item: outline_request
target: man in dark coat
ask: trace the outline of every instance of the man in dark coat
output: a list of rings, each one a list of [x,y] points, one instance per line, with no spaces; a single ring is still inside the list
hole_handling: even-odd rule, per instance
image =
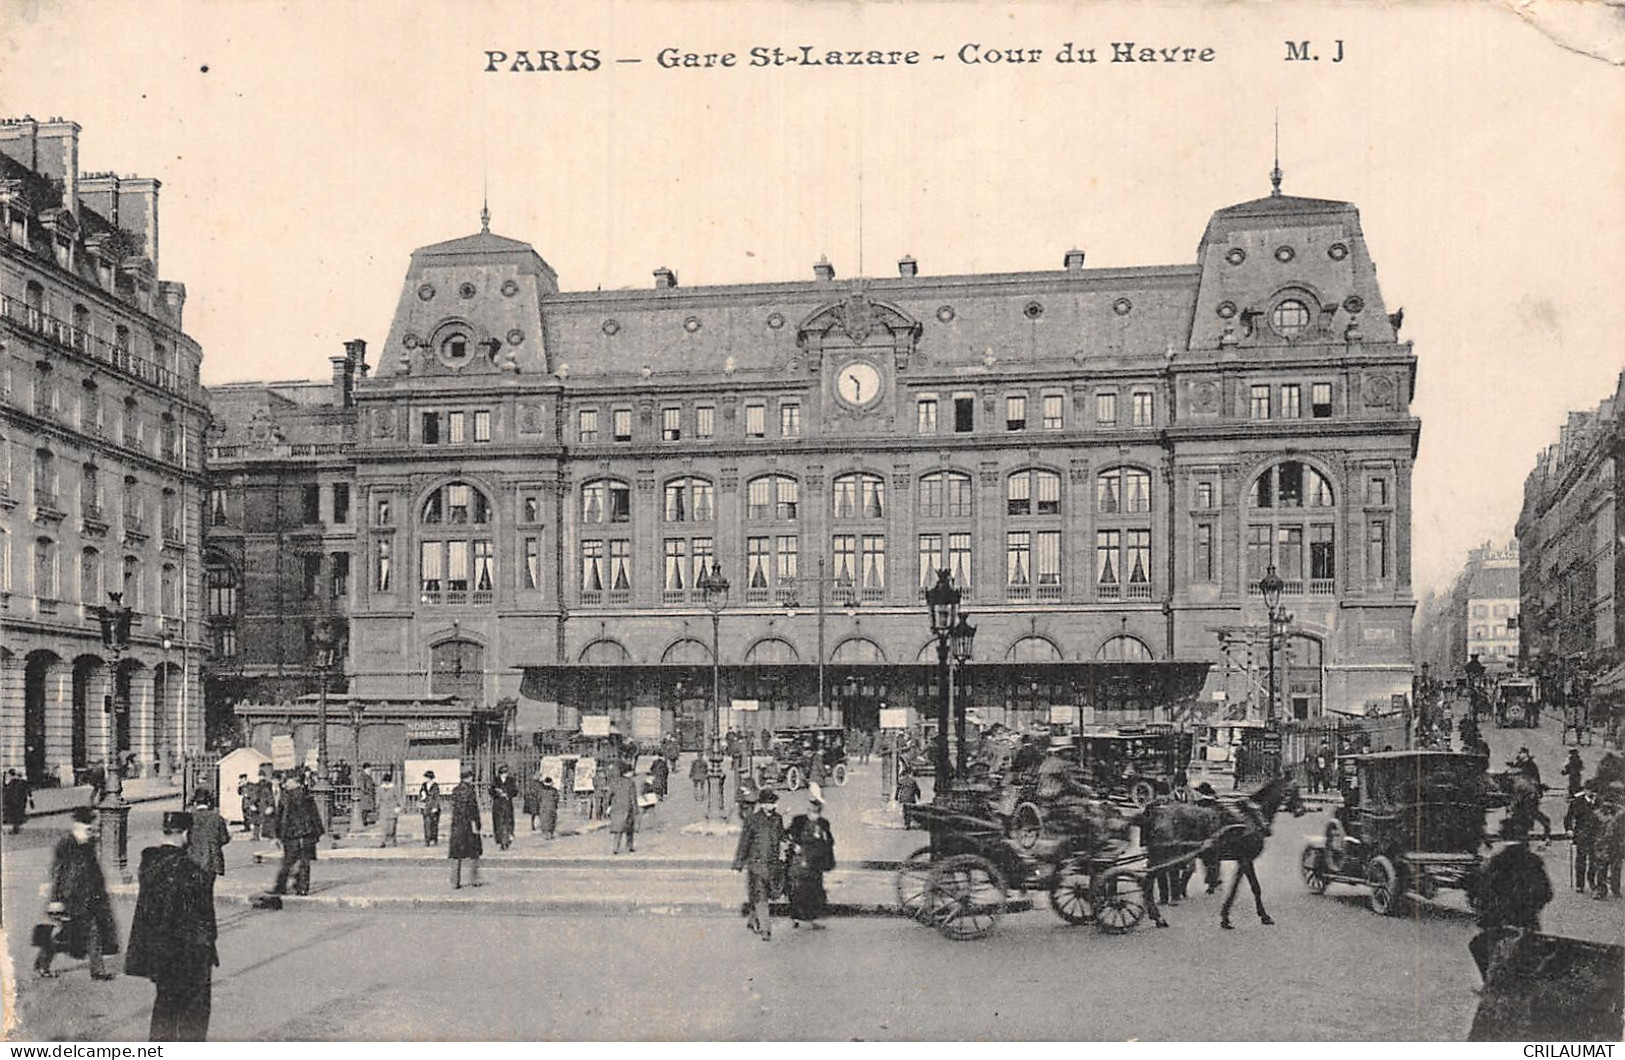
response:
[[[496,778],[490,786],[492,805],[491,814],[494,838],[500,849],[505,850],[512,844],[515,828],[514,800],[519,796],[518,783],[504,764],[498,768]]]
[[[187,832],[186,845],[187,853],[208,875],[211,895],[214,878],[225,875],[223,847],[231,841],[227,824],[214,808],[212,795],[206,791],[199,791],[194,798],[194,808]]]
[[[824,873],[835,868],[833,833],[829,822],[823,815],[824,802],[817,787],[810,789],[808,811],[793,818],[787,832],[790,848],[788,879],[792,927],[799,927],[803,922],[810,928],[823,928],[817,921],[823,914],[827,899],[823,879]]]
[[[477,887],[482,885],[479,876],[479,862],[483,852],[481,813],[472,770],[463,769],[461,780],[452,797],[452,815],[447,856],[454,861],[451,877],[454,890],[462,887],[462,864],[464,860],[472,860],[470,884]]]
[[[1477,900],[1481,933],[1470,941],[1469,948],[1482,974],[1487,970],[1494,946],[1511,929],[1532,932],[1540,932],[1540,913],[1553,897],[1551,884],[1541,859],[1528,845],[1528,823],[1520,817],[1507,817],[1500,830],[1509,843],[1488,861],[1478,885]]]
[[[60,939],[47,939],[35,959],[36,972],[43,978],[55,977],[50,965],[55,954],[60,948],[75,957],[85,956],[94,980],[109,980],[115,977],[105,967],[103,956],[119,952],[118,934],[103,874],[97,856],[95,815],[89,807],[74,808],[69,834],[57,841],[53,855],[48,912],[63,925]]]
[[[256,809],[256,814],[253,825],[253,836],[256,841],[262,841],[273,827],[278,806],[277,787],[273,779],[263,769],[258,779],[250,785],[251,793]]]
[[[284,786],[282,799],[275,816],[274,835],[282,845],[283,855],[272,893],[278,895],[286,894],[289,876],[293,875],[296,895],[309,895],[311,863],[317,856],[317,844],[324,831],[319,809],[312,794],[300,781],[299,774],[289,777]]]
[[[629,853],[635,852],[635,837],[639,808],[638,803],[639,787],[633,775],[631,763],[621,763],[618,768],[618,777],[612,782],[609,792],[610,801],[608,813],[609,829],[614,836],[612,854],[619,854],[623,836]]]
[[[5,775],[3,790],[3,823],[10,826],[12,834],[17,834],[26,819],[28,807],[31,803],[31,793],[27,781],[14,770],[8,770]]]
[[[664,756],[656,756],[651,763],[649,772],[652,792],[663,799],[668,794],[670,770],[669,764]]]
[[[758,796],[756,811],[745,816],[733,864],[733,870],[746,872],[748,915],[747,927],[767,942],[771,937],[770,900],[782,889],[784,868],[781,854],[787,837],[778,813],[777,796],[771,789],[765,789]]]
[[[1567,760],[1561,774],[1568,779],[1568,796],[1572,799],[1582,790],[1584,782],[1584,766],[1577,749],[1570,749]]]
[[[696,753],[689,771],[689,778],[693,784],[694,798],[697,803],[705,801],[707,794],[707,786],[708,768],[704,753]]]
[[[536,832],[539,827],[539,817],[541,809],[541,795],[542,783],[539,776],[533,775],[526,778],[522,785],[522,813],[529,818],[530,832]]]
[[[442,812],[442,793],[433,771],[425,771],[422,785],[418,794],[420,812],[422,816],[425,845],[438,845],[439,837],[439,825]]]
[[[199,865],[181,844],[188,841],[187,826],[196,822],[191,814],[168,812],[163,816],[163,844],[143,850],[139,874],[139,889],[125,964],[126,973],[153,980],[156,990],[149,1035],[151,1041],[206,1041],[212,1005],[212,969],[219,964],[216,947],[217,931],[213,899],[213,874]]]
[[[555,838],[560,800],[560,792],[554,785],[553,777],[549,776],[541,779],[537,794],[538,808],[536,819],[537,829],[542,832],[545,838],[550,840]]]
[[[1599,820],[1595,792],[1588,787],[1584,787],[1571,798],[1564,819],[1564,828],[1571,835],[1573,884],[1577,892],[1585,892],[1593,870],[1594,854]]]

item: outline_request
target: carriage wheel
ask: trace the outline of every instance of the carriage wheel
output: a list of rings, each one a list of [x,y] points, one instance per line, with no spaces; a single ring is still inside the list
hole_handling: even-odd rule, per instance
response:
[[[924,846],[909,854],[897,872],[893,882],[900,912],[913,919],[922,920],[930,889],[929,881],[931,868],[931,847]]]
[[[1037,806],[1030,801],[1024,801],[1017,806],[1011,818],[1011,835],[1025,850],[1031,850],[1036,844],[1042,833],[1042,815]]]
[[[1380,915],[1392,915],[1397,912],[1402,900],[1402,889],[1397,869],[1389,858],[1378,855],[1369,863],[1367,871],[1367,882],[1370,889],[1370,903],[1372,910]]]
[[[958,941],[983,937],[992,930],[1004,909],[1007,891],[1005,881],[992,863],[976,855],[967,854],[952,857],[932,865],[926,914],[932,924],[947,938]]]
[[[847,767],[845,763],[837,763],[833,768],[831,776],[837,786],[844,786],[847,781]]]
[[[1094,916],[1090,880],[1086,865],[1078,859],[1067,859],[1058,868],[1049,896],[1049,901],[1054,912],[1069,924],[1078,925],[1090,922]]]
[[[1155,786],[1149,781],[1141,779],[1135,782],[1131,787],[1129,793],[1132,800],[1136,806],[1143,809],[1153,801],[1156,795]]]
[[[1092,909],[1097,929],[1106,934],[1124,934],[1136,926],[1146,915],[1146,907],[1142,891],[1142,881],[1138,872],[1110,871],[1092,881],[1091,895]]]
[[[802,785],[802,774],[800,768],[795,766],[789,766],[784,775],[785,784],[789,790],[798,790]]]
[[[1321,849],[1312,846],[1305,848],[1300,860],[1300,870],[1306,886],[1310,893],[1317,895],[1324,894],[1329,882],[1326,873],[1324,853]]]

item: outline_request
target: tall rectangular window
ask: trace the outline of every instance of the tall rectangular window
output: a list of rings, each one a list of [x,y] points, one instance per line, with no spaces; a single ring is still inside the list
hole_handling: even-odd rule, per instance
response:
[[[1216,581],[1215,551],[1214,544],[1214,523],[1200,523],[1195,526],[1193,542],[1193,582],[1210,583]]]
[[[447,558],[446,587],[451,592],[467,592],[470,586],[469,575],[469,542],[465,540],[454,540],[446,543]]]
[[[315,524],[321,522],[320,503],[320,487],[316,484],[308,484],[302,487],[302,521],[306,524]]]
[[[1284,384],[1281,388],[1281,418],[1294,419],[1301,417],[1301,387],[1297,384]]]
[[[489,410],[476,410],[473,415],[474,442],[479,443],[491,442],[491,414]]]
[[[348,524],[350,520],[351,497],[349,483],[335,483],[332,488],[333,522],[337,524]]]
[[[926,434],[936,434],[938,427],[938,400],[934,397],[922,397],[917,402],[917,433]]]
[[[1214,508],[1216,493],[1213,481],[1205,479],[1196,481],[1193,508],[1200,510],[1208,510]]]
[[[631,586],[630,541],[623,539],[609,541],[609,565],[610,589],[616,592],[629,593]]]
[[[477,540],[472,542],[473,564],[473,589],[479,593],[489,593],[494,591],[495,579],[495,570],[494,543],[489,540]]]
[[[1146,391],[1137,391],[1133,393],[1132,422],[1135,427],[1149,427],[1154,425],[1154,396],[1152,392]]]
[[[919,583],[923,589],[935,584],[937,570],[946,569],[942,534],[921,534],[918,539]]]
[[[1310,528],[1310,577],[1312,581],[1326,583],[1335,578],[1335,532],[1332,524],[1316,524]],[[1311,591],[1322,590],[1329,590],[1330,586],[1324,585],[1318,587],[1311,585]]]
[[[972,535],[967,532],[957,532],[948,534],[948,568],[952,574],[955,586],[964,591],[969,592],[972,584]]]
[[[1007,536],[1007,585],[1024,589],[1031,584],[1032,558],[1031,551],[1031,533],[1027,531],[1008,531]]]
[[[521,521],[527,523],[535,523],[540,521],[540,510],[539,497],[535,495],[524,495],[521,501]]]
[[[1006,431],[1022,431],[1026,429],[1026,408],[1027,400],[1025,395],[1009,395],[1006,399]]]
[[[954,401],[954,429],[956,433],[971,433],[974,429],[974,414],[975,398],[968,396],[955,396]]]
[[[777,563],[777,583],[781,586],[793,585],[798,577],[799,559],[799,539],[794,535],[778,535],[775,539],[775,547]]]
[[[941,474],[933,474],[922,477],[919,484],[920,513],[927,517],[939,517],[943,514],[944,506],[945,476]]]
[[[700,577],[706,574],[715,563],[714,542],[712,537],[697,537],[692,539],[690,543],[692,552],[694,576],[690,584],[697,584]]]
[[[664,407],[662,411],[662,440],[668,442],[681,441],[681,407]]]
[[[801,432],[800,406],[796,403],[780,403],[780,433],[782,437],[799,437]]]
[[[540,537],[525,537],[523,541],[522,588],[529,590],[539,589],[541,585],[541,574]]]
[[[866,598],[878,598],[885,588],[886,554],[884,535],[864,535],[862,539],[862,584]]]
[[[623,408],[612,410],[613,441],[617,443],[624,443],[632,441],[632,410]]]
[[[1264,578],[1269,567],[1273,564],[1272,553],[1273,528],[1266,525],[1251,525],[1247,542],[1247,577],[1250,586],[1255,586]]]
[[[1117,392],[1099,392],[1096,396],[1096,423],[1100,426],[1114,426],[1117,421]]]
[[[392,505],[390,496],[375,496],[374,526],[387,526],[392,525]]]
[[[1330,418],[1333,414],[1332,384],[1328,383],[1313,383],[1312,388],[1311,401],[1313,418]]]
[[[1148,598],[1152,579],[1152,564],[1150,531],[1143,529],[1127,530],[1123,568],[1126,572],[1130,598]]]
[[[1373,476],[1368,480],[1367,491],[1367,504],[1371,506],[1387,506],[1389,502],[1388,495],[1388,479],[1384,476]]]
[[[1096,561],[1096,584],[1098,594],[1103,597],[1114,597],[1119,595],[1121,580],[1120,574],[1121,560],[1119,554],[1121,547],[1122,532],[1118,530],[1097,530]]]
[[[1250,389],[1250,398],[1249,415],[1252,420],[1267,420],[1271,418],[1271,387],[1267,385],[1253,385]]]
[[[687,588],[688,567],[687,539],[666,539],[663,544],[664,569],[663,576],[663,590],[668,593],[680,593]]]
[[[210,494],[210,500],[209,505],[211,526],[222,526],[227,524],[226,491],[222,489],[211,489]]]
[[[423,412],[421,419],[422,428],[421,432],[423,444],[428,445],[440,444],[440,414],[436,412]]]
[[[1280,578],[1289,581],[1301,581],[1304,575],[1303,564],[1303,528],[1299,526],[1282,526],[1277,528],[1276,543],[1277,547],[1275,560]]]
[[[331,598],[335,600],[344,600],[348,595],[348,588],[350,572],[350,556],[348,552],[332,553],[330,559],[330,568]]]
[[[857,539],[855,535],[842,534],[832,536],[832,559],[833,563],[832,576],[838,584],[851,586],[856,584],[857,576]]]
[[[972,513],[973,498],[972,479],[969,475],[950,474],[945,476],[946,492],[946,514],[950,517],[969,517]]]
[[[1033,560],[1034,581],[1040,586],[1041,593],[1044,586],[1057,587],[1061,584],[1061,533],[1052,529],[1036,532]]]
[[[578,441],[582,444],[595,444],[598,440],[598,411],[594,409],[583,409],[578,412]]]
[[[581,585],[584,601],[597,599],[597,595],[602,593],[605,587],[604,550],[604,542],[600,540],[586,540],[581,543],[582,567],[582,578]]]
[[[463,444],[467,440],[465,434],[465,413],[461,411],[454,411],[447,414],[447,438],[448,444]]]
[[[769,538],[764,536],[754,536],[746,538],[746,589],[765,590],[770,586],[771,552]]]
[[[714,437],[715,429],[715,408],[711,406],[698,406],[696,410],[695,434],[698,439],[710,439]]]
[[[749,438],[765,438],[765,404],[748,404],[745,410],[745,435]]]
[[[1386,520],[1375,520],[1370,523],[1369,542],[1368,576],[1371,580],[1386,581],[1389,577],[1389,567],[1388,524]]]
[[[1061,430],[1064,426],[1064,394],[1044,394],[1042,401],[1042,426],[1044,430]]]
[[[392,560],[393,542],[391,537],[381,537],[376,541],[375,552],[375,587],[378,592],[389,592],[392,588]]]

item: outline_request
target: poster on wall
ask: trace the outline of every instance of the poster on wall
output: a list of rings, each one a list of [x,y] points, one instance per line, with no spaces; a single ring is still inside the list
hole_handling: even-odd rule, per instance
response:
[[[272,735],[271,742],[273,768],[278,771],[284,771],[293,770],[296,766],[297,762],[293,736],[290,734]]]
[[[580,720],[581,724],[581,733],[586,736],[595,737],[602,737],[610,735],[611,729],[611,723],[608,715],[583,715]]]
[[[886,708],[879,711],[879,724],[882,729],[906,729],[908,725],[908,708]]]

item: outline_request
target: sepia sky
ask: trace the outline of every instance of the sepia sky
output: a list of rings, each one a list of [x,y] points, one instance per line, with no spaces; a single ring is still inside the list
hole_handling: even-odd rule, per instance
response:
[[[1212,210],[1266,193],[1277,109],[1286,193],[1356,202],[1389,309],[1401,307],[1420,365],[1414,411],[1423,421],[1414,517],[1417,594],[1448,581],[1472,544],[1511,534],[1525,474],[1571,408],[1596,406],[1625,364],[1625,89],[1625,70],[1559,45],[1520,16],[1492,3],[1304,3],[1020,4],[759,2],[526,4],[282,2],[98,4],[0,0],[0,114],[67,117],[82,124],[81,167],[161,179],[161,276],[187,284],[187,330],[204,345],[204,382],[322,376],[345,338],[383,342],[412,248],[474,231],[487,182],[494,231],[533,243],[568,289],[651,285],[655,266],[676,269],[684,286],[807,278],[821,254],[849,278],[861,272],[894,276],[896,258],[912,253],[924,274],[1056,269],[1069,246],[1083,246],[1091,266],[1189,264]],[[750,47],[920,51],[915,67],[749,69]],[[597,49],[598,71],[485,74],[485,50]],[[1111,64],[1111,42],[1215,50],[1213,63]],[[654,57],[661,47],[739,55],[735,68],[662,70]],[[961,64],[964,45],[1043,50],[1038,64]],[[1053,58],[1064,43],[1095,48],[1100,63],[1061,65]],[[1284,40],[1311,40],[1320,62],[1285,62]]]

